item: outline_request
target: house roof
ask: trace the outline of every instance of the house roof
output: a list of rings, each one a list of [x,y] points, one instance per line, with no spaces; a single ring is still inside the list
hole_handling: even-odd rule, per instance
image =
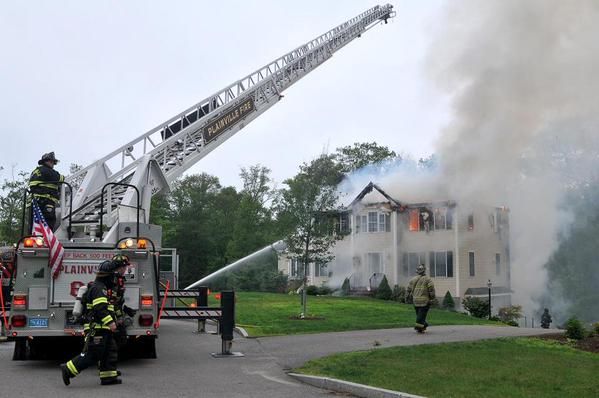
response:
[[[400,202],[390,196],[381,188],[376,184],[369,182],[366,187],[362,190],[350,204],[348,207],[354,206],[355,204],[359,202],[368,194],[375,190],[385,197],[391,203],[393,207],[399,207],[403,205]]]

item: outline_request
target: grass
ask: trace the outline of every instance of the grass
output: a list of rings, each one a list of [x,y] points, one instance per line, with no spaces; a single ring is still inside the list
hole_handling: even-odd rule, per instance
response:
[[[599,390],[599,355],[581,351],[549,341],[533,338],[507,338],[465,343],[453,343],[407,347],[399,347],[335,355],[311,361],[296,371],[303,373],[325,376],[388,389],[432,397],[598,397]]]
[[[251,336],[262,336],[313,333],[355,330],[407,327],[414,326],[415,316],[413,306],[368,298],[360,298],[321,296],[308,296],[308,315],[325,319],[311,320],[290,319],[300,313],[300,296],[294,295],[267,293],[237,292],[236,319],[237,325],[246,329]],[[433,310],[429,313],[428,322],[432,325],[463,325],[498,324],[480,319],[453,312],[438,310]]]

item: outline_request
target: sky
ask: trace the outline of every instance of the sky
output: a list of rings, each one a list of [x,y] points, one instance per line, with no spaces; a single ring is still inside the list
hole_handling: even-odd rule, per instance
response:
[[[379,3],[364,0],[283,2],[279,1],[126,1],[34,1],[22,2],[1,0],[0,5],[0,135],[4,150],[0,158],[0,179],[11,178],[12,173],[21,170],[30,171],[44,152],[54,151],[61,162],[56,169],[67,175],[69,163],[87,165],[231,83],[317,36]],[[219,177],[223,185],[240,186],[239,169],[259,163],[270,168],[277,184],[296,173],[299,165],[335,148],[358,142],[375,141],[396,151],[417,158],[432,153],[439,132],[448,119],[448,100],[426,75],[425,59],[443,4],[441,0],[418,1],[393,1],[397,16],[386,25],[378,25],[339,51],[328,61],[285,92],[283,100],[192,167],[187,173],[206,172]]]

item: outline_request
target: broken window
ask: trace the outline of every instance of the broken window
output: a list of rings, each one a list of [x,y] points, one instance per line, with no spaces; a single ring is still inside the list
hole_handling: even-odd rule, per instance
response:
[[[428,232],[432,229],[433,217],[432,212],[428,209],[423,207],[419,209],[419,213],[420,230],[423,231]]]
[[[471,277],[475,276],[475,263],[474,252],[470,251],[469,254],[469,274]]]
[[[469,214],[468,217],[468,230],[472,230],[471,231],[474,229],[474,216],[473,214]]]
[[[429,252],[429,272],[431,277],[453,277],[453,251],[442,251],[438,252]]]
[[[411,209],[409,215],[409,230],[412,231],[418,231],[420,230],[419,223],[419,210],[417,209]]]

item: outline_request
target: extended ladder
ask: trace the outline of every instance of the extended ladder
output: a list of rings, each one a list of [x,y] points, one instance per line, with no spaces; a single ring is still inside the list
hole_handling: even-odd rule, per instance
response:
[[[100,223],[112,229],[121,221],[134,221],[139,201],[144,223],[148,223],[151,197],[155,194],[168,188],[170,184],[186,170],[275,104],[282,98],[282,92],[330,58],[338,50],[381,21],[386,22],[395,15],[392,4],[374,7],[306,43],[210,96],[156,127],[68,177],[66,181],[73,186],[72,209],[68,208],[69,202],[66,198],[69,192],[63,192],[61,207],[65,210],[58,234],[63,239],[67,237],[66,215],[71,209],[73,229],[75,237],[85,237],[97,229]],[[101,239],[106,242],[114,240],[114,234],[108,233]],[[113,173],[108,167],[116,162],[120,168]],[[105,186],[107,183],[118,183],[122,185]],[[99,220],[101,207],[105,215]]]

